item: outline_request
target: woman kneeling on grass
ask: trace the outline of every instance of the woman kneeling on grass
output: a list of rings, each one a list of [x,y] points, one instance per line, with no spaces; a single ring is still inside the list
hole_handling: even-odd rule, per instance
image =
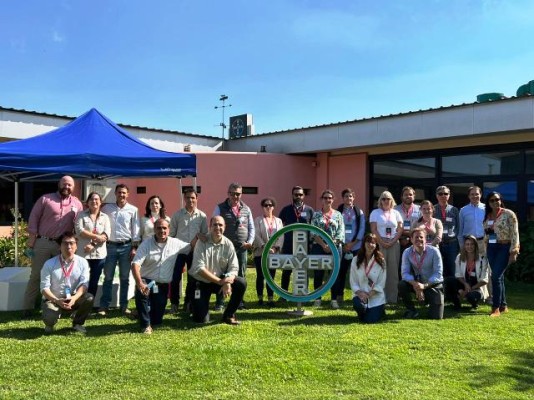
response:
[[[386,301],[384,292],[384,288],[386,280],[386,268],[384,256],[380,253],[376,235],[369,233],[364,238],[364,244],[357,253],[357,257],[353,259],[350,272],[350,282],[351,288],[354,293],[353,302],[353,306],[357,313],[360,320],[365,323],[374,323],[380,320],[384,313],[384,306]]]
[[[456,259],[456,266],[455,277],[450,277],[446,278],[445,287],[449,298],[453,300],[454,308],[458,311],[461,307],[461,302],[464,298],[468,301],[473,309],[477,309],[479,301],[484,301],[488,296],[487,286],[489,279],[489,270],[487,258],[480,255],[479,251],[478,242],[474,236],[469,235],[465,237],[464,245]]]

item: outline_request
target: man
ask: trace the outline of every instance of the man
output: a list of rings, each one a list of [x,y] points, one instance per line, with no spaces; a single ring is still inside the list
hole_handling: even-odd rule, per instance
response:
[[[230,183],[228,190],[228,198],[223,202],[217,205],[212,216],[222,216],[225,222],[225,235],[233,243],[238,260],[239,267],[239,271],[238,275],[246,279],[247,257],[247,250],[252,249],[252,245],[255,237],[255,230],[253,218],[251,210],[245,203],[241,201],[242,191],[242,186],[237,183]],[[223,306],[221,295],[217,295],[216,310],[221,310]],[[241,303],[240,309],[245,308],[244,303]]]
[[[232,242],[223,235],[225,231],[225,222],[222,216],[213,216],[210,222],[210,232],[206,242],[198,241],[195,247],[192,268],[188,273],[197,280],[193,308],[193,318],[195,322],[204,323],[209,322],[209,302],[212,293],[221,293],[225,297],[231,297],[223,314],[223,322],[232,325],[239,325],[240,323],[236,318],[235,313],[242,301],[247,286],[245,278],[238,275],[239,267],[237,256]]]
[[[294,186],[292,189],[292,203],[284,207],[279,213],[279,217],[282,221],[284,226],[290,225],[296,223],[303,223],[310,224],[314,211],[314,209],[304,203],[305,194],[304,189],[300,186]],[[289,232],[284,235],[284,240],[281,254],[292,254],[293,250],[293,232]],[[281,284],[281,288],[288,291],[292,270],[283,270],[282,273]]]
[[[72,195],[75,185],[73,178],[69,176],[63,176],[58,183],[58,192],[44,195],[39,198],[32,209],[28,222],[28,231],[29,235],[28,246],[32,255],[30,276],[24,297],[24,316],[30,315],[36,306],[36,301],[39,291],[40,273],[44,263],[50,258],[59,254],[60,250],[57,240],[64,232],[73,232],[76,215],[84,209],[79,199]]]
[[[124,184],[118,184],[115,189],[116,203],[112,204],[107,204],[102,207],[102,211],[109,216],[111,228],[111,234],[107,243],[107,255],[104,267],[104,280],[98,313],[103,316],[107,313],[112,297],[112,288],[116,265],[118,261],[119,267],[120,286],[119,299],[120,311],[127,316],[132,313],[128,308],[128,297],[130,266],[130,262],[135,255],[140,239],[139,233],[140,229],[140,222],[137,208],[127,202],[129,194],[129,188]]]
[[[419,204],[414,204],[415,198],[415,191],[411,186],[406,186],[402,188],[401,197],[401,204],[399,204],[394,207],[401,215],[403,219],[403,232],[399,240],[400,244],[400,250],[402,256],[404,250],[410,246],[410,230],[412,225],[416,223],[421,216]]]
[[[171,312],[178,313],[181,288],[182,276],[182,272],[185,265],[188,270],[191,268],[194,248],[198,239],[205,240],[208,230],[207,218],[205,213],[197,208],[198,196],[197,192],[192,187],[184,190],[185,207],[175,213],[172,217],[170,225],[170,236],[191,244],[191,251],[187,254],[179,254],[176,260],[173,277],[170,290]],[[194,292],[194,278],[188,276],[185,295],[184,310],[189,311]]]
[[[151,334],[153,326],[161,324],[165,311],[169,289],[169,284],[172,280],[176,259],[179,254],[188,254],[191,248],[191,244],[169,236],[169,223],[161,217],[154,224],[155,235],[143,241],[139,247],[133,260],[131,266],[132,273],[136,283],[135,300],[136,308],[142,333]]]
[[[412,298],[412,293],[414,293],[417,300],[421,303],[429,304],[429,317],[432,319],[443,319],[443,313],[444,301],[443,278],[442,274],[443,268],[441,256],[437,248],[430,245],[426,246],[426,233],[424,228],[416,228],[411,233],[411,240],[413,244],[402,254],[401,275],[402,280],[398,284],[399,295],[407,309],[404,315],[405,318],[417,318],[419,315],[415,308]]]
[[[465,236],[471,235],[476,238],[479,246],[480,255],[485,255],[484,233],[483,222],[485,214],[485,204],[481,202],[481,189],[477,186],[470,186],[467,193],[470,203],[467,205],[461,208],[459,215],[459,221],[458,240],[461,248],[462,246],[463,248]]]
[[[332,297],[331,305],[333,309],[338,309],[343,300],[347,272],[350,268],[353,259],[361,247],[365,231],[365,217],[363,212],[359,207],[354,204],[355,194],[354,190],[350,188],[346,188],[342,192],[343,203],[337,209],[343,216],[345,231],[345,238],[342,250],[342,255],[339,273],[335,282],[331,289]]]
[[[86,334],[85,322],[93,306],[93,295],[87,292],[89,277],[89,267],[86,259],[75,254],[77,249],[77,237],[71,232],[66,232],[57,238],[57,242],[60,247],[60,254],[46,261],[41,271],[41,278],[40,289],[43,296],[42,316],[45,327],[45,333],[52,333],[55,325],[62,314],[72,314],[73,318],[72,326],[75,331]]]
[[[459,226],[459,212],[457,208],[449,204],[448,202],[450,198],[450,189],[446,186],[439,186],[436,190],[436,197],[438,202],[434,207],[434,218],[441,220],[443,227],[443,234],[439,247],[443,262],[443,274],[445,278],[451,277],[455,277],[455,261],[459,251],[458,239],[457,237]]]

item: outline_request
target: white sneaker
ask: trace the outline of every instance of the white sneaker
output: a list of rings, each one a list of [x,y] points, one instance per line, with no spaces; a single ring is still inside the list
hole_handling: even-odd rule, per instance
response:
[[[143,331],[142,333],[146,335],[149,335],[153,333],[153,330],[151,326],[147,326]]]
[[[337,301],[338,300],[331,300],[331,308],[334,309],[339,309],[340,307]]]
[[[320,307],[321,305],[321,299],[316,299],[314,302],[314,306],[316,307]]]
[[[77,332],[85,334],[87,332],[85,326],[78,324],[74,325],[73,325],[72,329]]]

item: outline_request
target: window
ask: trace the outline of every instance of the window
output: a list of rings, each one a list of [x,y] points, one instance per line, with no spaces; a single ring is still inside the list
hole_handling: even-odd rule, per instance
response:
[[[498,175],[517,174],[520,172],[521,160],[519,151],[515,152],[473,154],[443,157],[442,162],[442,171],[443,177],[481,176],[482,175]]]

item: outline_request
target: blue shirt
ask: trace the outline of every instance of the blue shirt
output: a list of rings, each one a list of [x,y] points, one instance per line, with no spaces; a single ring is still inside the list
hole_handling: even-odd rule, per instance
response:
[[[415,251],[413,246],[411,246],[404,251],[402,255],[401,272],[402,280],[407,281],[417,281],[421,283],[427,283],[434,284],[443,282],[443,262],[438,248],[430,245],[426,245],[422,256]]]
[[[476,238],[480,238],[484,236],[483,222],[485,214],[485,204],[480,202],[477,206],[471,203],[461,208],[459,216],[459,223],[458,238],[460,246],[463,247],[465,236],[472,235]]]

